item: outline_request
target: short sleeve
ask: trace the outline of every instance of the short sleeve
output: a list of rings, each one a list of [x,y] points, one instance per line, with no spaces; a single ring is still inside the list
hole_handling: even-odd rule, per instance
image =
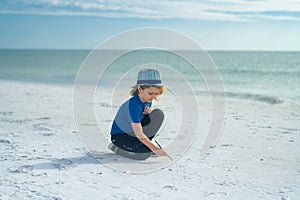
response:
[[[138,101],[137,103],[133,97],[129,103],[129,110],[131,121],[131,123],[141,123],[143,116],[143,105],[138,103]]]

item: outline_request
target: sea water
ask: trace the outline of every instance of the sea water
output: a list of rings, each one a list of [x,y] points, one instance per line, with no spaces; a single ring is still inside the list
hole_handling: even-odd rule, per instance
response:
[[[272,104],[281,104],[285,102],[292,102],[299,105],[300,99],[300,52],[240,51],[208,51],[208,55],[212,60],[216,67],[217,71],[220,75],[225,92],[226,98],[242,99],[267,103]],[[13,81],[26,81],[34,83],[67,84],[74,84],[77,73],[80,67],[91,51],[89,50],[0,50],[0,80]],[[160,61],[156,58],[160,56],[167,59],[164,62],[178,69],[187,69],[180,72],[187,77],[193,77],[195,72],[187,68],[185,63],[161,54],[157,55],[148,51],[149,56],[145,63],[149,63],[149,57],[154,63]],[[114,63],[115,70],[107,71],[105,77],[113,79],[116,73],[124,73],[122,66],[127,66],[134,65],[134,61],[125,59]],[[207,95],[206,87],[200,87],[196,89],[196,95]],[[162,80],[175,78],[166,74],[162,74]],[[189,81],[203,83],[203,80],[190,78]],[[143,56],[135,56],[136,59],[141,58],[140,63],[143,63]],[[197,57],[197,53],[195,53],[194,57]]]

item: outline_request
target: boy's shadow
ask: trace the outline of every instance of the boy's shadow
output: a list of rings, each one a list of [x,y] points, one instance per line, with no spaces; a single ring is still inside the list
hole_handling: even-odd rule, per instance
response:
[[[84,155],[77,157],[73,157],[55,158],[49,159],[49,162],[46,162],[38,164],[32,166],[33,169],[39,170],[52,169],[67,170],[71,168],[73,168],[80,165],[108,165],[114,163],[114,164],[121,163],[128,163],[128,164],[132,163],[144,165],[145,164],[156,163],[158,162],[147,160],[142,161],[134,160],[120,156],[112,152],[89,152]]]

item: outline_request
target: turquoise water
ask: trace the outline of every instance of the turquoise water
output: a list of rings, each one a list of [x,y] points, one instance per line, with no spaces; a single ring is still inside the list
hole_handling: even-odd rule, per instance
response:
[[[227,96],[232,97],[238,97],[254,99],[263,101],[267,101],[270,103],[277,103],[288,99],[296,101],[300,101],[300,52],[214,52],[211,54],[224,80],[225,90],[227,87]]]
[[[72,83],[79,67],[81,63],[90,51],[81,50],[83,51],[75,50],[77,51],[69,50],[0,50],[0,79],[5,79],[21,81],[38,82],[61,83]]]
[[[278,104],[287,101],[299,102],[300,98],[300,52],[288,52],[234,51],[210,51],[209,53],[222,77],[227,98],[245,99],[264,102],[272,104]],[[83,61],[90,52],[89,50],[0,50],[0,79],[7,80],[62,84],[73,84],[75,79],[76,73]],[[128,61],[124,60],[121,62],[115,62],[116,70],[122,73],[119,69]],[[183,68],[185,64],[173,59],[167,60],[171,64],[178,65]],[[188,70],[183,72],[185,76],[192,77],[194,72]],[[201,87],[196,93],[200,95],[205,94],[205,88]],[[162,74],[163,79],[173,78]],[[158,55],[152,55],[154,60]],[[190,81],[203,81],[197,79]],[[113,78],[113,74],[109,75]]]

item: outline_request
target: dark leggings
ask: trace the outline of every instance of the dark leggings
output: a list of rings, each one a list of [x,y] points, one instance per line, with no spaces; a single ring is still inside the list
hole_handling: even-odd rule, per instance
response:
[[[136,153],[148,153],[152,151],[146,146],[136,137],[130,135],[134,135],[135,134],[119,133],[121,134],[116,134],[111,136],[111,140],[113,144],[114,144],[118,147],[127,151],[133,152]],[[164,119],[164,115],[162,111],[159,109],[154,109],[150,114],[145,116],[142,121],[141,123],[143,130],[144,134],[150,139],[148,140],[152,140],[154,136],[155,136],[162,124]]]

